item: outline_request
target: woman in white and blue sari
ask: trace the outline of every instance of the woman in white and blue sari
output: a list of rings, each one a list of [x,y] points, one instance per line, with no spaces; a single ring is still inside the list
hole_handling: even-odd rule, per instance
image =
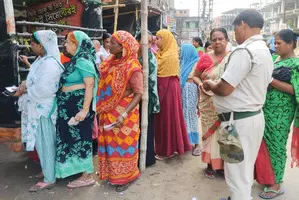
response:
[[[15,96],[19,96],[19,109],[22,113],[21,118],[21,124],[22,140],[26,145],[26,151],[32,151],[36,148],[39,157],[42,170],[42,175],[44,176],[44,180],[38,183],[29,189],[29,191],[34,192],[44,189],[53,187],[56,181],[55,175],[56,135],[55,127],[57,111],[56,110],[56,93],[58,89],[61,75],[63,71],[63,67],[60,63],[60,53],[58,47],[57,36],[53,31],[47,30],[43,30],[33,33],[31,41],[31,46],[32,50],[38,57],[34,63],[32,64],[26,81],[22,82],[17,91]]]
[[[189,44],[183,44],[181,49],[180,58],[180,81],[182,93],[182,99],[184,116],[190,143],[193,146],[192,155],[197,156],[201,155],[201,150],[199,144],[199,130],[197,110],[198,98],[198,91],[197,86],[194,82],[192,78],[194,73],[195,68],[199,59],[198,53],[193,45]]]

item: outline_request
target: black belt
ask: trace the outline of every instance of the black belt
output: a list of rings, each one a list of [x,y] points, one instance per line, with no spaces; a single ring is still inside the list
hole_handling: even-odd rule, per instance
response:
[[[233,116],[234,120],[237,120],[246,118],[251,117],[257,115],[261,113],[261,110],[257,110],[259,111],[255,111],[239,112],[233,112]],[[225,121],[229,121],[230,119],[231,114],[230,112],[228,113],[223,113],[218,115],[220,121],[225,122]]]

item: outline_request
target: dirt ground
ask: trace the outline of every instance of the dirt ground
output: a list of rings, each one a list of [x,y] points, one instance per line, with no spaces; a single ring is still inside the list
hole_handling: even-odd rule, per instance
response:
[[[65,180],[58,180],[56,187],[51,190],[47,190],[36,193],[29,193],[27,189],[37,181],[31,177],[38,173],[40,169],[38,165],[28,160],[26,156],[22,153],[11,153],[4,145],[0,145],[0,200],[79,200],[83,199],[90,200],[217,200],[222,197],[227,197],[229,194],[224,179],[220,177],[213,180],[206,179],[203,173],[205,166],[201,161],[199,157],[195,157],[189,154],[183,156],[179,156],[167,161],[159,161],[155,166],[148,168],[136,182],[126,191],[122,193],[115,192],[115,188],[102,181],[98,181],[94,186],[85,188],[70,190],[66,189],[66,184],[76,177],[71,177]],[[285,182],[283,186],[286,194],[276,199],[278,200],[299,200],[299,169],[290,169],[288,162],[285,178]],[[258,200],[257,194],[264,188],[256,183],[253,188],[253,199]]]

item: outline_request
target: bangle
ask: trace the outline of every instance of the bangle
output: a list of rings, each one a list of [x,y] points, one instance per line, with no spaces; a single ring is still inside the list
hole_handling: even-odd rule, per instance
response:
[[[89,111],[89,106],[83,106],[83,110]]]
[[[127,112],[123,112],[121,115],[124,119],[127,118],[128,115]]]

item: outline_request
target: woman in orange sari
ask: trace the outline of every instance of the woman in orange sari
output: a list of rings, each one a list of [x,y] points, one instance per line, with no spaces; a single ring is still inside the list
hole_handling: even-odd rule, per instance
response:
[[[213,179],[215,176],[215,171],[223,169],[223,161],[220,156],[220,152],[219,147],[217,141],[219,137],[219,130],[220,122],[218,119],[218,115],[213,104],[213,93],[200,90],[199,111],[200,109],[201,122],[203,135],[202,139],[203,141],[203,145],[202,162],[207,163],[207,167],[205,171],[205,177]],[[194,81],[200,86],[204,80],[211,79],[219,79],[223,70],[225,59],[223,59],[228,53],[226,49],[228,41],[228,36],[226,30],[222,28],[216,28],[211,31],[210,38],[211,38],[213,51],[210,52],[201,56],[195,71]]]
[[[121,192],[127,189],[131,182],[138,178],[140,174],[138,167],[138,144],[140,132],[139,125],[139,103],[141,99],[143,90],[143,79],[142,68],[137,58],[137,52],[139,48],[139,44],[130,33],[123,31],[117,31],[112,35],[110,47],[111,56],[100,65],[100,80],[99,84],[97,110],[100,122],[98,142],[99,176],[100,180],[107,180],[112,184],[117,186],[115,191]]]

